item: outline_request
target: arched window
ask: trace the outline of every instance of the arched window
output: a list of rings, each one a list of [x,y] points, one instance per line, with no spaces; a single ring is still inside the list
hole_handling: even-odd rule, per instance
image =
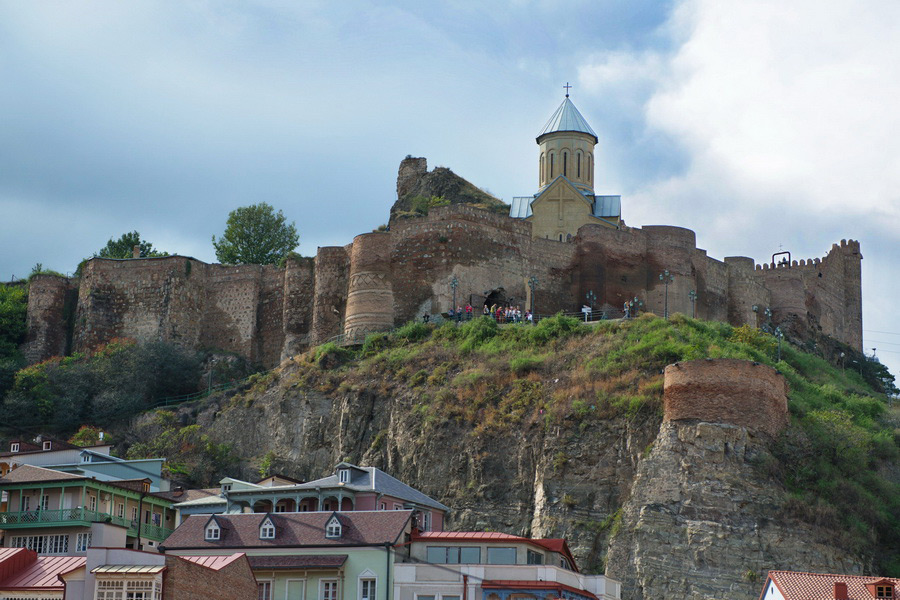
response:
[[[587,156],[587,178],[589,182],[592,180],[591,168],[592,162],[592,154],[589,153]]]
[[[576,177],[580,179],[581,177],[581,163],[582,155],[579,151],[576,155]]]
[[[552,152],[550,155],[550,178],[552,179],[554,176],[555,167],[554,162],[555,155]]]
[[[545,173],[544,171],[545,167],[544,165],[545,161],[545,157],[543,153],[541,153],[540,158],[539,168],[540,176],[540,182],[543,183],[545,179]]]
[[[563,174],[564,176],[568,176],[567,171],[567,152],[563,152]]]
[[[559,237],[559,241],[562,242],[563,240],[563,235],[561,232],[558,237]]]

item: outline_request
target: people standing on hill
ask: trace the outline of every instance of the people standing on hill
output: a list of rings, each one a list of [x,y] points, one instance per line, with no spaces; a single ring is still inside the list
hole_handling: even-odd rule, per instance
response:
[[[490,310],[487,304],[485,303],[483,306],[483,316],[487,316],[490,314]]]
[[[466,321],[471,320],[473,316],[473,308],[471,304],[472,303],[467,303],[465,307]]]

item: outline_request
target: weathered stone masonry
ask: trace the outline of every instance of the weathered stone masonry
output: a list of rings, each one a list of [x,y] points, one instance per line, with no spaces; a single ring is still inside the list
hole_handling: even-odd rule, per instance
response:
[[[835,244],[825,258],[784,265],[757,265],[748,257],[729,257],[720,262],[696,247],[694,231],[668,226],[614,229],[585,224],[571,243],[531,237],[530,224],[460,204],[437,208],[421,218],[394,220],[389,231],[359,235],[346,247],[320,247],[314,259],[290,259],[284,269],[272,266],[207,264],[184,256],[120,260],[96,258],[88,262],[80,282],[52,276],[37,276],[29,288],[27,358],[33,363],[67,351],[66,302],[77,292],[71,349],[82,352],[119,336],[142,340],[161,339],[192,348],[212,348],[235,352],[267,366],[341,333],[356,334],[386,329],[428,313],[447,312],[452,302],[451,278],[458,277],[457,305],[472,302],[478,311],[486,299],[530,307],[529,277],[537,277],[534,306],[539,314],[579,310],[589,289],[597,295],[597,304],[621,310],[623,302],[638,296],[648,312],[664,313],[665,289],[657,276],[666,268],[676,277],[668,289],[668,311],[691,314],[690,290],[696,291],[696,315],[701,318],[758,326],[764,321],[763,307],[772,307],[774,323],[793,318],[860,350],[862,338],[859,243],[851,240]]]

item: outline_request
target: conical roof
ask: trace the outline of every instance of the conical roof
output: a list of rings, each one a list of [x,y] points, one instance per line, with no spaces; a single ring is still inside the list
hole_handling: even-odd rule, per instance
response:
[[[590,135],[597,139],[597,135],[567,96],[562,103],[550,118],[544,127],[538,135],[538,139],[545,134],[564,131],[572,131],[585,133]]]

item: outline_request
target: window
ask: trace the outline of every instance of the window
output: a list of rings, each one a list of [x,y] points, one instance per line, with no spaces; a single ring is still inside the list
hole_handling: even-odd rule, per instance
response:
[[[579,179],[581,176],[581,160],[582,156],[580,152],[576,154],[576,175]]]
[[[488,564],[516,564],[516,549],[513,547],[489,547],[487,552]]]
[[[337,600],[337,580],[325,580],[320,582],[320,600]]]
[[[138,519],[138,508],[136,507],[132,507],[131,514],[131,521],[135,523],[137,523]]]
[[[22,496],[21,509],[24,513],[30,511],[30,496]]]
[[[880,585],[876,587],[876,598],[893,598],[893,587],[889,585]]]
[[[286,507],[287,509],[287,505],[283,503],[279,503],[275,505],[275,510],[273,511],[277,513],[280,512],[287,512]]]
[[[458,595],[448,595],[442,594],[441,596],[441,600],[460,600],[460,596]]]
[[[96,511],[97,501],[97,500],[96,496],[90,495],[88,497],[88,509],[91,511]]]
[[[231,483],[227,483],[222,485],[222,492],[228,492],[232,490],[232,485]]]
[[[554,160],[555,156],[551,152],[550,157],[550,178],[553,178],[554,174]]]
[[[125,503],[118,503],[117,508],[117,516],[120,518],[124,518],[125,507]]]
[[[50,441],[44,441],[42,446],[44,451],[52,450],[51,449],[52,445],[52,442]]]
[[[19,452],[19,443],[12,443],[10,447],[10,451],[16,453],[14,452]]]
[[[591,171],[592,155],[588,153],[587,158],[587,166],[586,164],[587,178],[589,182],[591,179]]]
[[[34,551],[40,554],[63,554],[68,553],[69,537],[66,533],[62,535],[15,536],[10,539],[9,547],[18,548],[26,548]]]
[[[568,156],[567,152],[563,152],[563,175],[568,177],[567,172],[567,156]]]
[[[379,510],[387,510],[387,505],[385,502],[381,502],[380,505]]]
[[[48,510],[49,504],[49,497],[48,495],[44,495],[40,497],[39,508],[39,510]]]
[[[326,526],[326,538],[340,538],[342,534],[342,528],[340,522],[335,515],[328,522]]]
[[[124,581],[107,581],[98,579],[96,583],[96,592],[95,596],[96,600],[121,600],[124,595]]]
[[[432,516],[430,511],[421,512],[418,521],[418,523],[422,531],[431,531],[432,527]]]
[[[139,581],[130,581],[126,583],[126,589],[125,600],[152,600],[159,597],[153,593],[155,586],[153,581],[147,580],[141,580]]]
[[[211,541],[220,540],[221,530],[219,526],[216,522],[211,520],[207,524],[205,529],[205,533],[204,540]]]
[[[92,539],[92,535],[91,531],[86,533],[78,533],[76,537],[76,552],[86,552],[87,548],[91,547]]]
[[[161,596],[161,582],[154,580],[134,580],[130,581],[97,579],[95,596],[96,600],[160,600]]]
[[[257,600],[272,600],[272,581],[262,581],[258,583],[258,593]]]
[[[375,600],[376,596],[376,583],[375,579],[362,579],[360,582],[360,600]]]
[[[426,559],[428,563],[445,564],[480,564],[480,547],[449,547],[435,546],[426,548]]]
[[[349,469],[343,469],[339,470],[339,482],[342,483],[348,483],[350,480],[350,474]]]
[[[393,510],[403,510],[403,505],[399,503],[394,503],[393,506]]]
[[[260,527],[260,533],[259,535],[260,539],[274,539],[276,531],[274,525],[271,520],[267,518],[263,522]]]
[[[433,595],[416,595],[416,600],[435,600],[435,596]]]
[[[544,554],[528,549],[527,552],[527,564],[532,565],[540,565],[544,564]]]

